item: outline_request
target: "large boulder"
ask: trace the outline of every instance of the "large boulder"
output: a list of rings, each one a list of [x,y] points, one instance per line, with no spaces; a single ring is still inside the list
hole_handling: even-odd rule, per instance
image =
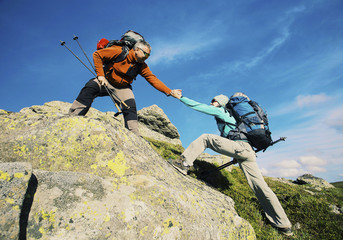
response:
[[[297,184],[309,184],[314,187],[319,189],[319,190],[323,188],[334,188],[334,186],[326,181],[327,180],[321,179],[323,178],[316,177],[311,174],[305,174],[303,175],[298,177],[296,181]]]
[[[28,163],[32,166],[32,174],[29,170],[26,179],[35,179],[35,184],[29,184],[18,194],[22,197],[26,192],[30,192],[31,200],[18,207],[24,217],[20,219],[21,236],[30,239],[232,239],[255,239],[254,230],[248,222],[237,215],[232,199],[195,179],[181,175],[156,153],[148,142],[125,129],[121,120],[116,120],[110,112],[104,113],[93,109],[84,117],[64,115],[71,104],[58,102],[53,102],[24,109],[18,113],[0,111],[0,161],[7,164]],[[3,176],[11,175],[10,167],[1,169]],[[0,211],[4,212],[8,205],[1,204]],[[1,188],[11,188],[2,181],[1,181]],[[15,229],[12,225],[7,229]],[[172,138],[161,134],[168,139]],[[7,235],[4,239],[10,239]]]
[[[148,128],[172,139],[179,139],[180,137],[176,127],[172,124],[161,108],[160,108],[156,105],[152,105],[152,106],[141,109],[138,114],[138,118],[139,122],[143,123]]]
[[[24,218],[22,211],[24,202],[32,172],[32,168],[30,163],[0,163],[0,239],[18,239],[20,231],[20,218]]]

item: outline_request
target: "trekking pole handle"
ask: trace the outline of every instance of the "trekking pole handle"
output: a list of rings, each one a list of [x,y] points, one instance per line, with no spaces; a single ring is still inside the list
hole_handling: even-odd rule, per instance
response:
[[[274,141],[269,145],[272,146],[277,143],[281,141],[285,141],[287,137],[280,137],[278,140]],[[256,152],[257,153],[263,150],[263,152],[267,149],[260,149],[254,152]]]
[[[120,102],[128,109],[130,109],[130,106],[129,106],[123,101]]]
[[[96,78],[98,76],[85,64],[83,62],[75,53],[74,55],[74,52],[69,49],[66,44],[65,41],[62,41],[60,40],[62,46],[66,47],[69,51],[70,52],[85,66]]]
[[[116,103],[115,106],[117,109],[119,114],[120,113],[122,112],[118,105]]]
[[[273,141],[271,145],[273,145],[281,141],[285,141],[287,137],[280,137],[278,140],[274,141]]]
[[[87,59],[90,65],[93,69],[95,71],[97,70],[95,68],[88,57],[86,53],[82,47],[78,40],[78,37],[74,34],[73,40],[77,40],[76,41],[78,44],[83,53]]]

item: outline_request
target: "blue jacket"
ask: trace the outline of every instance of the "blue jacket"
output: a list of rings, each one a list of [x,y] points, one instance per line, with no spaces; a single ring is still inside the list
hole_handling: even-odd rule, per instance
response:
[[[236,123],[235,119],[231,116],[229,112],[222,107],[216,107],[214,106],[201,103],[195,101],[186,97],[181,97],[180,100],[182,102],[189,107],[195,110],[206,114],[211,115],[223,121],[217,121],[218,130],[220,131],[222,137],[227,137],[230,130],[234,129],[235,127],[224,123],[224,122],[232,124],[236,124]]]

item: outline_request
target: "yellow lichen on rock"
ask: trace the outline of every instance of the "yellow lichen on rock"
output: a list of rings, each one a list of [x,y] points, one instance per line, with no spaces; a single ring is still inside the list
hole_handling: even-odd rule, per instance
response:
[[[181,224],[172,217],[171,217],[167,219],[163,222],[163,231],[161,235],[163,236],[164,235],[170,233],[170,229],[173,227],[179,227],[180,225]]]
[[[6,172],[4,172],[0,170],[0,180],[10,181],[11,177],[10,174],[9,174]]]
[[[126,162],[124,154],[121,150],[120,152],[118,152],[114,160],[109,160],[107,165],[109,169],[110,169],[116,174],[121,177],[125,174],[125,172],[129,167],[126,166]]]
[[[24,173],[20,172],[16,173],[14,175],[15,178],[23,178],[24,177]]]

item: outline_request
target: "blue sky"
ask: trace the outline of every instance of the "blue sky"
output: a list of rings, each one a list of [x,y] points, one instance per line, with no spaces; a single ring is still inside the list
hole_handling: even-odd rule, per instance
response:
[[[72,103],[82,87],[92,76],[58,41],[63,40],[81,58],[87,62],[72,36],[77,35],[82,46],[89,56],[95,51],[97,41],[102,38],[117,39],[125,32],[131,29],[142,34],[152,46],[152,53],[147,62],[154,74],[169,87],[183,89],[184,96],[209,104],[213,96],[220,94],[231,95],[237,91],[243,91],[268,110],[273,139],[286,135],[287,140],[272,147],[265,152],[258,154],[258,163],[264,175],[294,179],[307,172],[331,182],[343,181],[343,0],[333,0],[259,1],[255,0],[169,1],[74,1],[70,0],[48,1],[0,0],[0,29],[1,69],[0,108],[17,112],[23,108],[56,100]],[[187,147],[191,142],[203,133],[218,133],[214,119],[188,108],[174,98],[167,97],[150,86],[141,76],[132,84],[139,109],[155,104],[163,109],[180,133],[183,146]],[[109,98],[97,98],[92,106],[102,111],[116,111]]]

